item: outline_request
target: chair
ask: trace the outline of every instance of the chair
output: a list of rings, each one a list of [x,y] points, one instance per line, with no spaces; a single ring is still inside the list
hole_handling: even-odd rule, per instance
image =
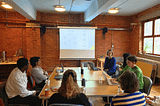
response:
[[[69,104],[59,103],[56,103],[48,105],[51,106],[83,106],[85,105],[75,104]]]
[[[83,62],[81,64],[83,69],[83,67],[88,67],[88,64],[90,68],[94,70],[99,70],[99,68],[95,67],[94,62],[89,61]]]
[[[33,90],[34,88],[35,90],[35,84],[36,86],[35,80],[30,73],[27,73],[28,82],[27,85],[27,89]]]
[[[6,81],[4,83],[3,81],[0,85],[0,98],[2,101],[4,105],[5,106],[27,106],[29,105],[19,104],[8,104],[8,99],[7,95],[5,91]],[[1,105],[0,104],[0,106],[1,106]],[[3,105],[2,104],[2,106],[3,106]]]
[[[153,84],[151,79],[149,77],[145,76],[143,76],[144,85],[143,90],[143,92],[147,94],[148,96],[150,93],[150,92],[152,85]]]

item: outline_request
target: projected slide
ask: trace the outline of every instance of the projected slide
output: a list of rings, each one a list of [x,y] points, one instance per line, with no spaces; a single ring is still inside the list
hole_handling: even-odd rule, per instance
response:
[[[86,29],[87,28],[83,29],[82,28],[78,29],[76,28],[71,29],[67,28],[69,29],[60,29],[60,59],[64,58],[65,59],[82,59],[91,58],[95,58],[95,29],[90,29],[92,28]]]

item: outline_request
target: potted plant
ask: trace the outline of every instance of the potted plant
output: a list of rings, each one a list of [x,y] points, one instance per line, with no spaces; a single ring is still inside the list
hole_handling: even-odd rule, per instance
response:
[[[145,45],[143,52],[143,54],[146,54],[147,50],[149,47],[148,45]]]

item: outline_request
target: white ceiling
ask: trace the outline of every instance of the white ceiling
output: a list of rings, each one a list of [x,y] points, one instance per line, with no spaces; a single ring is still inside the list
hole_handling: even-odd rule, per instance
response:
[[[160,4],[160,0],[60,0],[60,5],[61,5],[65,6],[66,10],[67,11],[63,13],[80,13],[84,12],[85,14],[85,21],[89,21],[91,20],[100,14],[109,14],[107,12],[109,8],[113,8],[117,7],[120,8],[118,13],[113,15],[128,16],[130,16],[135,14],[152,7],[158,4]],[[56,13],[53,6],[55,5],[59,5],[59,0],[0,0],[0,1],[4,1],[13,6],[14,10],[15,10],[27,18],[31,20],[35,20],[36,18],[36,12],[39,11],[49,13]]]

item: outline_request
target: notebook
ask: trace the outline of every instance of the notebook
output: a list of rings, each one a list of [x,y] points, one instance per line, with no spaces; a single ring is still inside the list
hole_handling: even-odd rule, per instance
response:
[[[105,81],[110,85],[118,85],[118,83],[113,83],[111,80],[111,78],[107,78],[108,74],[104,71],[102,71]]]

